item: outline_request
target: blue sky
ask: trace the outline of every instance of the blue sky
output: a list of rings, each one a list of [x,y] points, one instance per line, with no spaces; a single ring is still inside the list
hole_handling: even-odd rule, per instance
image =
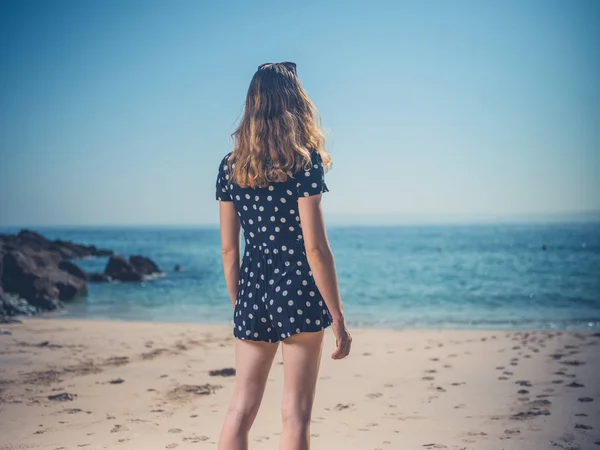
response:
[[[324,200],[327,214],[339,220],[380,221],[424,217],[433,221],[451,217],[474,219],[600,211],[600,3],[593,1],[511,0],[500,2],[460,1],[306,2],[220,1],[3,1],[0,9],[0,225],[111,224],[200,224],[217,222],[214,186],[218,162],[232,147],[230,135],[241,112],[248,83],[259,63],[287,60],[297,62],[300,79],[321,112],[335,166],[326,178],[331,191]]]

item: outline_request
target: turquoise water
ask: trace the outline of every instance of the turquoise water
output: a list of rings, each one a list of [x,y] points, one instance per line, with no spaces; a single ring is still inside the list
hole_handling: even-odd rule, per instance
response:
[[[341,290],[348,320],[353,326],[387,328],[409,328],[600,329],[600,223],[577,224],[477,225],[373,227],[333,227],[328,230],[338,269]],[[166,273],[166,277],[147,281],[142,284],[90,284],[88,297],[70,304],[61,316],[121,320],[140,320],[227,323],[232,315],[221,270],[219,234],[217,228],[36,228],[48,237],[66,239],[112,249],[124,255],[139,254],[151,257]],[[103,271],[106,258],[78,261],[86,271]],[[183,266],[184,272],[174,272],[175,263]],[[2,232],[16,232],[13,228]]]

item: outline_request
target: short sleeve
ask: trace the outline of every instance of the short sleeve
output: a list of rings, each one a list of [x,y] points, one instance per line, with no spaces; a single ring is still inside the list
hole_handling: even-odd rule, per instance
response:
[[[227,154],[220,163],[218,175],[216,183],[216,200],[221,201],[232,201],[232,199],[229,188],[229,177],[230,169],[228,166],[228,162],[230,154]]]
[[[324,168],[320,154],[316,151],[312,151],[311,156],[311,167],[306,171],[302,171],[296,176],[298,197],[306,197],[321,194],[329,191],[324,179]]]

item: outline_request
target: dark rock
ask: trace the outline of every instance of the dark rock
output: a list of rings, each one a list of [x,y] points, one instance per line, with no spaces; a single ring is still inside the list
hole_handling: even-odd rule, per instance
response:
[[[87,276],[87,280],[91,282],[97,282],[95,283],[104,282],[109,282],[113,279],[108,275],[104,273],[88,273]]]
[[[137,272],[143,275],[152,275],[156,274],[161,273],[160,269],[153,261],[148,258],[142,256],[136,255],[132,255],[128,260]]]
[[[59,262],[59,268],[64,271],[74,276],[83,280],[87,280],[87,276],[86,274],[83,270],[73,263],[69,261],[64,260]]]
[[[112,279],[122,281],[139,281],[143,280],[143,275],[135,270],[135,267],[125,258],[121,256],[112,255],[109,260],[105,269],[104,274],[111,277]]]
[[[104,272],[105,275],[110,277],[114,280],[127,282],[134,281],[141,281],[146,277],[162,273],[159,267],[152,261],[148,258],[136,255],[129,258],[129,260],[121,256],[114,255],[110,257]]]
[[[58,254],[46,251],[18,250],[10,250],[2,255],[2,272],[1,281],[4,291],[15,294],[20,297],[25,299],[33,306],[45,310],[53,310],[60,306],[59,300],[70,300],[87,293],[87,285],[85,279],[79,278],[60,268],[61,259]]]
[[[53,241],[46,238],[40,234],[30,230],[22,230],[16,235],[0,235],[0,240],[8,245],[21,250],[44,251],[50,251],[58,253],[61,258],[72,259],[96,256],[110,256],[113,252],[109,250],[99,249],[97,247],[78,244],[67,241],[55,240]]]

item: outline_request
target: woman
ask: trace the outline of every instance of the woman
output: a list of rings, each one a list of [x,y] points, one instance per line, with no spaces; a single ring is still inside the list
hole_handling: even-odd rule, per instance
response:
[[[337,346],[331,357],[339,360],[349,354],[351,341],[344,319],[333,256],[328,243],[321,207],[321,194],[328,191],[324,181],[324,168],[332,163],[324,148],[324,138],[318,126],[318,113],[297,79],[295,63],[262,64],[252,79],[247,95],[244,115],[234,136],[235,148],[220,163],[215,196],[220,202],[220,224],[224,273],[234,313],[234,335],[236,339],[236,385],[219,441],[219,450],[244,450],[248,448],[248,433],[258,411],[271,365],[280,341],[282,345],[284,373],[281,448],[287,450],[304,450],[309,448],[309,427],[325,328],[332,324]],[[244,232],[244,257],[240,268],[240,227]]]

